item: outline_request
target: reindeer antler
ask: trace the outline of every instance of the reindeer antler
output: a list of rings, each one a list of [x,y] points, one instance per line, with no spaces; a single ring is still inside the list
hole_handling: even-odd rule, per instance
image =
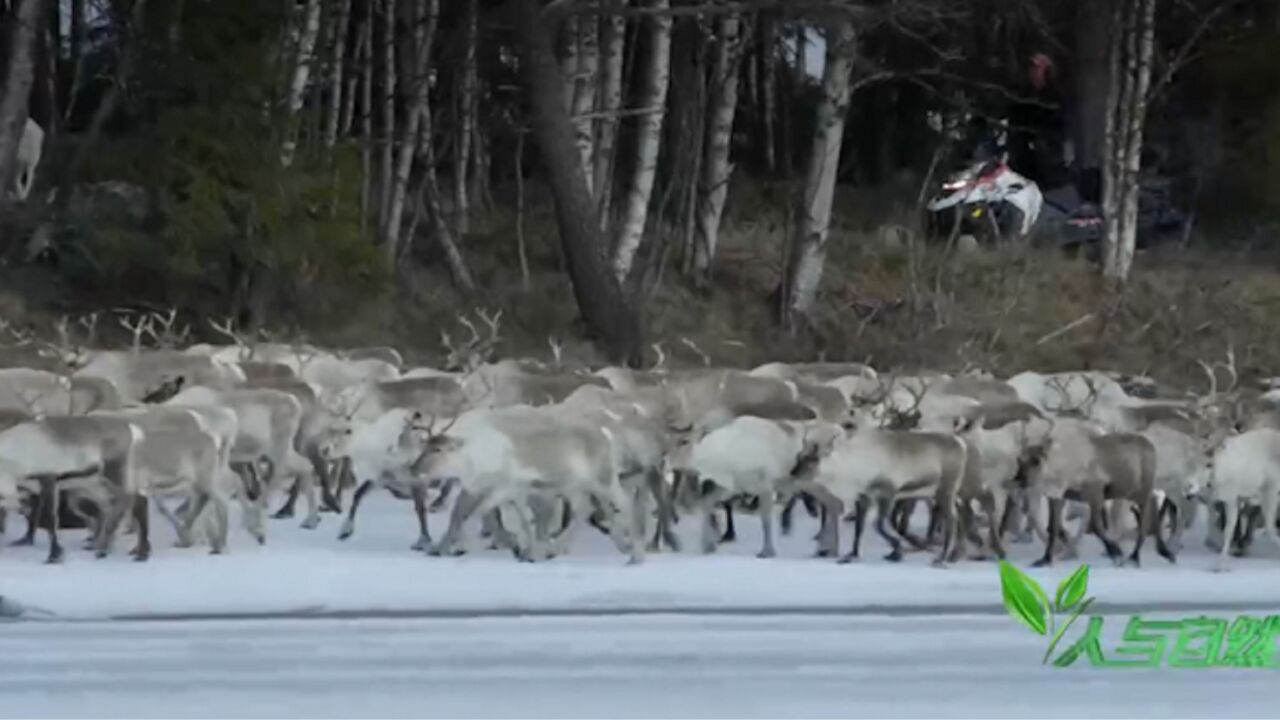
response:
[[[139,313],[134,315],[134,319],[131,324],[127,315],[118,318],[118,322],[122,327],[131,332],[133,337],[132,344],[132,349],[135,354],[140,353],[142,346],[142,339],[143,335],[149,332],[153,322],[152,316]]]
[[[548,336],[547,340],[557,369],[562,368],[562,360],[563,346],[555,336]]]
[[[244,341],[243,337],[234,330],[234,321],[232,317],[228,316],[221,325],[209,318],[208,323],[213,330],[222,335],[231,339],[240,349],[240,357],[241,361],[247,361],[253,358],[254,352],[254,348]]]
[[[655,363],[652,369],[657,370],[665,369],[666,359],[666,355],[662,346],[663,341],[656,341],[651,346],[657,356]]]

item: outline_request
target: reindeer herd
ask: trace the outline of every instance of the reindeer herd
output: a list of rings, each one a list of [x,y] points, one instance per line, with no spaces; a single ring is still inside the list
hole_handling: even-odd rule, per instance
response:
[[[1280,493],[1280,391],[1241,390],[1232,352],[1223,363],[1203,363],[1209,392],[1157,399],[1151,381],[1104,372],[1022,373],[1003,381],[983,373],[880,373],[862,363],[771,363],[748,371],[718,367],[666,368],[660,344],[658,365],[648,370],[570,367],[552,342],[553,362],[492,358],[502,317],[477,311],[477,320],[458,318],[470,339],[440,335],[448,354],[441,369],[406,366],[397,350],[381,346],[332,352],[305,344],[246,339],[228,323],[210,323],[226,344],[188,344],[190,328],[174,329],[176,313],[136,315],[119,321],[134,334],[130,349],[94,349],[97,316],[59,322],[56,343],[1,324],[12,341],[0,350],[0,534],[6,512],[26,515],[26,534],[13,545],[32,545],[39,527],[48,530],[48,563],[62,561],[58,519],[70,512],[89,527],[87,548],[105,557],[118,534],[134,534],[134,558],[149,558],[151,507],[176,529],[177,544],[226,551],[233,503],[247,533],[265,544],[269,501],[284,497],[273,518],[291,517],[299,497],[307,503],[303,528],[317,528],[323,511],[346,513],[337,538],[351,537],[361,500],[378,487],[412,503],[420,534],[412,549],[433,554],[462,554],[473,517],[481,537],[526,562],[565,554],[583,523],[605,534],[631,564],[665,548],[681,550],[674,526],[689,515],[699,516],[703,554],[734,538],[734,514],[758,514],[763,532],[760,558],[775,556],[775,531],[790,534],[796,507],[819,519],[815,555],[854,561],[870,512],[894,562],[910,551],[932,551],[934,565],[1006,555],[1005,542],[1043,542],[1038,566],[1076,555],[1080,537],[1091,532],[1116,564],[1138,564],[1146,538],[1172,563],[1203,503],[1208,544],[1222,569],[1229,554],[1244,555],[1258,528],[1280,546],[1276,516]],[[430,536],[428,513],[450,507],[449,525],[438,541]],[[839,533],[850,524],[851,539],[842,552]]]

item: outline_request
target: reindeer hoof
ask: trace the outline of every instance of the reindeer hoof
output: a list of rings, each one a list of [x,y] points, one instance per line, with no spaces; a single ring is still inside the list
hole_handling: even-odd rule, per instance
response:
[[[941,569],[946,569],[948,565],[947,561],[941,558],[936,558],[931,561],[931,567]]]
[[[1052,560],[1046,558],[1042,558],[1037,560],[1031,564],[1031,567],[1036,568],[1047,567],[1052,564]]]
[[[856,555],[851,553],[844,555],[837,559],[837,564],[844,565],[852,563],[858,559]]]
[[[347,527],[344,526],[337,537],[338,541],[344,541],[348,539],[353,533],[353,528]]]
[[[317,528],[320,522],[320,518],[317,516],[308,518],[299,525],[303,529],[312,530]]]
[[[294,509],[286,507],[281,509],[270,516],[274,519],[286,519],[294,516]]]
[[[55,565],[54,564],[59,565],[63,563],[63,558],[60,553],[56,555],[51,555],[46,559],[45,564]]]
[[[264,546],[266,541],[265,536],[261,536],[263,537],[257,537],[257,541],[260,546]]]
[[[426,551],[431,547],[431,542],[429,538],[423,538],[412,544],[410,549],[413,551],[420,552]]]
[[[212,547],[209,553],[211,555],[220,555],[224,554],[224,549],[220,547]]]
[[[761,550],[756,557],[762,559],[767,559],[776,557],[776,550],[773,548],[767,548]]]
[[[150,553],[147,551],[145,552],[132,553],[132,557],[135,562],[145,562],[149,560]]]
[[[9,547],[15,547],[34,546],[34,538],[20,538],[9,543]]]

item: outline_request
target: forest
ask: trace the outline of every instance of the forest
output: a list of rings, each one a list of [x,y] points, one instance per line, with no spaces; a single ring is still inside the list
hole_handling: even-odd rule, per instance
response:
[[[501,313],[504,350],[632,365],[814,359],[993,369],[1111,366],[1133,372],[1198,373],[1194,360],[1234,349],[1244,370],[1264,371],[1280,358],[1269,310],[1280,300],[1272,235],[1280,222],[1280,6],[1265,0],[69,0],[0,0],[0,317],[45,333],[59,318],[141,311],[174,312],[196,337],[216,336],[213,321],[252,335],[331,342],[388,342],[431,358],[478,313]],[[1044,206],[1028,231],[926,209],[955,173],[977,163],[1008,168],[1043,192]],[[1101,220],[1090,239],[1064,243],[1059,236],[1082,204]],[[107,320],[102,333],[128,332]]]

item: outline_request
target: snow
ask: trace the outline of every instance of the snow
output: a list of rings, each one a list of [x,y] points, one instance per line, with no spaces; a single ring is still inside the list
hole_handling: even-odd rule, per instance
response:
[[[952,615],[925,618],[776,616],[707,618],[663,615],[646,617],[31,623],[0,626],[0,715],[11,717],[312,717],[514,717],[537,718],[656,717],[1274,717],[1275,675],[1271,670],[1098,669],[1079,664],[1063,669],[1040,665],[1045,640],[1006,617]]]
[[[870,527],[864,536],[862,561],[847,565],[812,557],[814,522],[798,507],[795,534],[778,538],[779,558],[759,560],[759,519],[737,515],[738,540],[711,556],[697,554],[698,518],[685,515],[677,528],[685,544],[683,553],[650,554],[643,565],[629,567],[607,538],[584,525],[575,534],[572,554],[543,563],[517,563],[508,553],[484,551],[457,558],[434,558],[408,550],[418,533],[410,504],[378,492],[365,497],[352,539],[336,541],[339,518],[327,513],[316,531],[299,529],[300,518],[270,521],[266,546],[259,546],[241,529],[234,509],[230,552],[212,557],[205,548],[173,549],[171,527],[159,517],[152,522],[154,552],[149,563],[133,563],[125,554],[134,539],[119,537],[113,555],[99,561],[78,547],[83,531],[64,532],[67,557],[62,566],[44,566],[46,536],[38,535],[36,548],[0,547],[0,595],[72,620],[155,614],[441,612],[454,614],[535,611],[702,611],[957,612],[1002,614],[995,563],[968,560],[944,569],[930,567],[931,554],[911,553],[897,566],[880,559],[887,549]],[[1201,543],[1203,512],[1175,566],[1167,564],[1147,542],[1141,568],[1112,568],[1102,555],[1100,544],[1092,537],[1081,541],[1081,557],[1092,565],[1089,587],[1100,611],[1247,606],[1280,610],[1280,568],[1275,547],[1259,536],[1249,558],[1233,559],[1231,572],[1209,573],[1212,557]],[[1026,568],[1042,552],[1039,543],[1011,546],[1014,560],[1051,591],[1078,563],[1062,562],[1050,569]],[[442,536],[448,517],[436,514],[431,518],[434,536]],[[10,540],[26,526],[20,518],[10,522]],[[842,527],[842,543],[847,549],[852,527]]]

